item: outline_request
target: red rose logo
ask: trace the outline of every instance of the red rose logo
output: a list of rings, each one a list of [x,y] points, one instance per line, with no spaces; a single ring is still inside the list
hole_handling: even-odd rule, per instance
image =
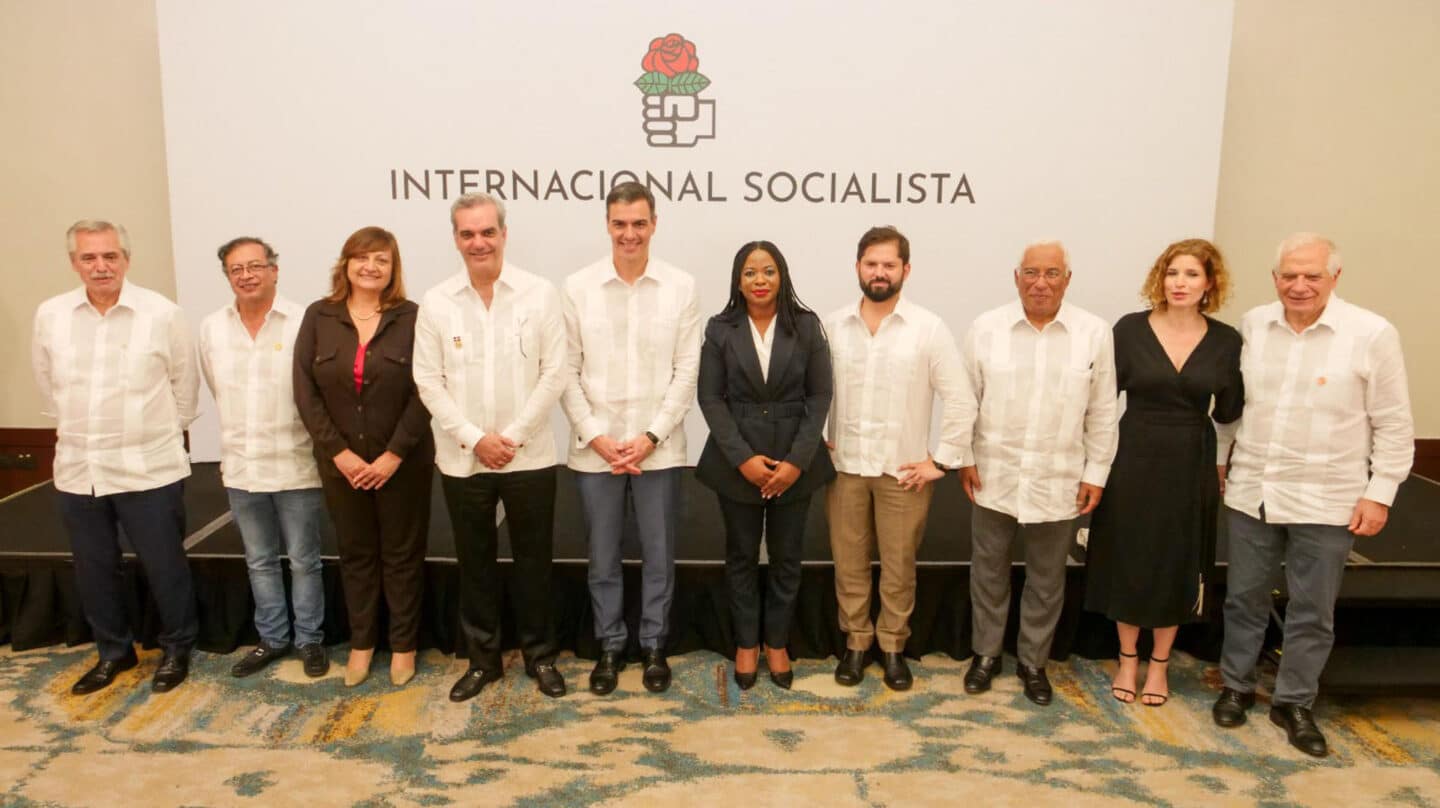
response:
[[[648,72],[660,72],[668,78],[672,78],[681,73],[697,71],[699,66],[695,45],[676,32],[662,37],[657,37],[650,42],[649,50],[642,60],[642,69]]]
[[[643,74],[633,82],[643,95],[644,128],[649,145],[659,147],[694,147],[700,140],[714,138],[714,101],[697,97],[710,83],[710,79],[698,72],[699,63],[695,44],[677,32],[652,39],[642,60]]]

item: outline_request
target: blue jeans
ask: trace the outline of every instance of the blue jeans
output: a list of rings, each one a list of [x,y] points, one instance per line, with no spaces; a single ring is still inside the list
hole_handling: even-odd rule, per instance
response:
[[[233,516],[243,539],[249,578],[255,602],[254,621],[263,644],[274,649],[285,648],[290,642],[291,627],[280,558],[283,552],[290,560],[294,616],[294,642],[298,645],[323,642],[324,599],[321,572],[320,522],[324,513],[324,499],[320,488],[257,493],[226,487]]]

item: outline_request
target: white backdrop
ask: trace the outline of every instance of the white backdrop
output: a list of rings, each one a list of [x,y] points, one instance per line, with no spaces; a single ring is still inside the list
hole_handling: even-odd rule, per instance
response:
[[[1075,274],[1068,299],[1110,319],[1140,307],[1137,288],[1155,255],[1172,240],[1212,234],[1233,5],[1219,0],[917,2],[886,8],[867,0],[751,3],[341,2],[337,0],[219,4],[158,0],[162,78],[178,299],[196,322],[230,299],[214,250],[236,234],[262,236],[280,251],[281,293],[301,302],[320,296],[342,241],[361,225],[378,224],[397,233],[411,297],[462,267],[450,237],[447,210],[461,183],[501,179],[509,210],[508,260],[557,280],[608,252],[599,172],[609,184],[621,170],[673,178],[672,196],[693,176],[698,192],[660,198],[652,252],[697,275],[707,315],[724,305],[732,255],[745,240],[770,238],[786,253],[801,297],[822,314],[857,299],[853,245],[871,224],[895,224],[911,238],[913,272],[904,295],[943,314],[958,338],[977,313],[1016,296],[1010,273],[1024,244],[1042,237],[1066,242]],[[706,86],[692,97],[647,98],[636,84],[652,39],[674,33],[693,43]],[[644,129],[647,104],[654,114],[701,112],[700,119],[673,124],[690,147],[666,147]],[[194,428],[195,459],[218,458],[212,412]],[[804,195],[781,201],[762,193],[772,177],[779,197],[791,189],[783,173],[797,179],[819,171]],[[693,460],[706,432],[694,410],[688,421]],[[540,185],[534,193],[513,185],[514,174]]]

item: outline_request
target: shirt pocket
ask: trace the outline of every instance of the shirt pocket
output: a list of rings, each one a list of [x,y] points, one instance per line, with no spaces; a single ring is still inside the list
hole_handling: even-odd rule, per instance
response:
[[[1365,411],[1364,391],[1365,391],[1364,379],[1351,368],[1335,366],[1317,370],[1310,378],[1304,379],[1303,383],[1310,388],[1308,398],[1312,407],[1318,411],[1340,415],[1352,414]]]
[[[678,324],[678,317],[672,314],[658,314],[651,318],[642,318],[640,322],[634,323],[632,327],[641,329],[639,341],[642,351],[653,358],[659,366],[672,360],[677,340]]]

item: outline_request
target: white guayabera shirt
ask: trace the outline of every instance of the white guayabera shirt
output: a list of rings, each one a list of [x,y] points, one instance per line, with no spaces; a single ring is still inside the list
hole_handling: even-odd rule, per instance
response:
[[[173,302],[150,290],[125,281],[116,304],[102,316],[89,301],[83,287],[45,300],[36,311],[32,345],[32,368],[48,414],[58,419],[54,485],[61,492],[99,496],[149,490],[168,485],[189,475],[190,468],[181,433],[196,418],[199,380],[194,341],[182,311]]]
[[[838,472],[863,476],[900,476],[900,465],[924,461],[929,454],[929,430],[935,396],[940,396],[942,409],[939,442],[932,456],[935,463],[948,468],[970,464],[971,430],[975,415],[975,401],[952,334],[938,315],[901,299],[872,336],[859,313],[858,302],[831,314],[825,319],[835,376],[834,394],[827,429],[827,440],[834,444],[832,459]]]
[[[225,486],[255,493],[317,488],[321,486],[312,441],[299,415],[293,392],[293,356],[296,334],[303,316],[303,308],[277,295],[259,331],[252,339],[233,302],[207,316],[200,326],[198,341],[201,370],[216,402],[220,424],[222,482]]]
[[[568,466],[580,472],[609,472],[610,466],[587,444],[602,433],[616,440],[628,440],[649,432],[661,439],[654,452],[640,464],[643,471],[683,466],[687,461],[683,420],[695,396],[702,334],[697,291],[693,277],[658,259],[650,258],[644,274],[632,286],[620,279],[609,256],[567,277],[561,289],[569,344],[570,373],[561,404],[572,425]]]
[[[472,474],[536,470],[556,465],[556,449],[548,418],[566,383],[567,362],[565,326],[558,292],[551,282],[506,262],[494,284],[491,305],[487,308],[464,270],[428,291],[421,302],[417,318],[413,365],[418,393],[432,416],[437,466],[447,476],[464,477]],[[497,433],[519,445],[513,460],[500,470],[487,469],[474,454],[474,445],[489,433]]]
[[[980,404],[974,439],[975,460],[982,487],[974,494],[977,505],[1012,516],[1023,525],[1068,520],[1077,516],[1076,497],[1081,482],[1103,487],[1116,449],[1118,408],[1112,330],[1103,319],[1065,302],[1053,320],[1038,330],[1027,320],[1021,303],[1014,302],[980,314],[966,335],[963,359]]]
[[[1280,301],[1247,311],[1239,326],[1244,342],[1241,365],[1247,399],[1236,436],[1225,492],[1225,505],[1259,519],[1263,503],[1265,522],[1348,525],[1359,498],[1390,506],[1414,459],[1414,429],[1400,340],[1397,331],[1385,318],[1332,296],[1318,321],[1297,335],[1285,320]]]

